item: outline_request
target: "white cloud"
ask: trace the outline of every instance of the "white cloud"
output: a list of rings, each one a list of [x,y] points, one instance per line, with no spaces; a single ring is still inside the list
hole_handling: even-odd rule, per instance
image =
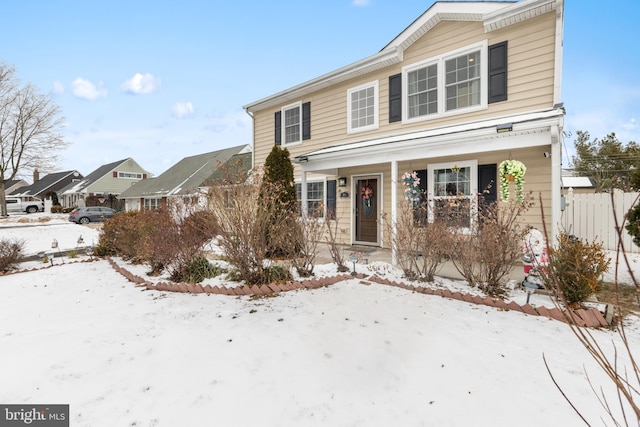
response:
[[[353,0],[352,5],[357,6],[366,6],[370,5],[371,1],[369,0]]]
[[[53,85],[53,93],[57,95],[61,95],[64,94],[64,85],[59,81],[55,81]]]
[[[75,96],[81,98],[89,100],[94,100],[101,97],[105,97],[107,95],[107,91],[104,87],[103,82],[100,82],[96,85],[89,81],[81,78],[76,78],[72,84],[73,89],[72,91]]]
[[[132,78],[126,81],[122,86],[122,91],[126,93],[135,94],[146,94],[151,93],[155,91],[159,88],[160,84],[160,80],[148,73],[144,74],[136,73]]]
[[[175,117],[179,118],[183,118],[190,115],[194,113],[194,109],[192,103],[190,102],[177,102],[173,107],[172,112]]]
[[[632,131],[637,129],[637,122],[635,118],[631,118],[627,123],[623,124],[623,127],[625,130]]]

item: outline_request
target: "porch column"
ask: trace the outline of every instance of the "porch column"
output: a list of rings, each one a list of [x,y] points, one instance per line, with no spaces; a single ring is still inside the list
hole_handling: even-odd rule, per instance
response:
[[[308,218],[307,217],[307,173],[304,169],[304,167],[301,167],[301,204],[302,210],[301,214],[304,219]]]
[[[392,246],[391,250],[392,252],[392,265],[396,265],[397,261],[397,250],[395,242],[395,238],[397,234],[397,211],[398,201],[397,188],[398,166],[398,162],[395,160],[391,162],[391,212],[392,234],[391,238]]]
[[[551,206],[552,210],[551,215],[551,243],[555,244],[561,228],[561,221],[562,215],[561,206],[562,190],[561,192],[562,185],[561,172],[562,168],[561,133],[561,128],[558,126],[551,126],[551,133],[552,149],[551,156],[552,168],[551,181],[552,186],[551,195],[552,199]]]

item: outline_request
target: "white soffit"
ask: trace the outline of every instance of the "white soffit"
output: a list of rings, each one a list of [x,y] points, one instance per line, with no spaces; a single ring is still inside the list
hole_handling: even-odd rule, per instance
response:
[[[557,9],[557,0],[525,0],[488,14],[484,18],[484,24],[485,32],[489,32],[514,24],[539,16]]]

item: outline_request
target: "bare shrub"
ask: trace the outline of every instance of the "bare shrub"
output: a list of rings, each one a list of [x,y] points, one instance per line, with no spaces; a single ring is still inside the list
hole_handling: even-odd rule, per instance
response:
[[[443,221],[428,222],[429,214],[429,204],[425,202],[414,207],[413,203],[409,203],[405,200],[398,203],[397,217],[395,224],[387,214],[383,214],[383,222],[388,245],[395,251],[396,259],[406,278],[413,280],[420,280],[431,282],[435,279],[436,274],[447,259],[447,249],[451,243],[451,235],[447,226]]]
[[[275,184],[261,187],[261,176],[254,171],[252,181],[237,185],[222,185],[211,187],[208,198],[209,205],[216,218],[218,226],[218,244],[222,250],[227,261],[237,269],[237,277],[249,284],[258,284],[269,283],[273,277],[273,263],[268,259],[274,248],[290,253],[294,252],[293,246],[299,240],[294,238],[295,234],[289,226],[297,223],[297,219],[289,215],[280,214],[281,210],[274,201],[280,193]]]
[[[138,246],[138,257],[151,267],[151,273],[158,273],[165,269],[175,281],[187,280],[180,273],[204,255],[205,245],[217,235],[217,224],[213,213],[201,209],[193,208],[197,201],[193,200],[176,203],[169,203],[167,206],[145,212],[141,219],[144,223]]]
[[[489,295],[501,297],[506,293],[505,282],[515,262],[521,259],[523,240],[527,230],[521,220],[522,215],[531,205],[532,199],[530,194],[521,204],[514,201],[504,202],[494,202],[483,206],[478,212],[478,220],[471,223],[468,233],[459,233],[455,235],[451,259],[455,267],[471,286],[477,286]],[[457,205],[451,205],[444,208],[445,218],[456,217],[449,210],[457,211]]]
[[[292,257],[291,262],[293,266],[301,277],[307,277],[312,276],[318,251],[318,245],[323,233],[323,223],[317,217],[317,215],[311,215],[307,218],[301,219],[300,224],[292,230],[295,234],[294,239],[298,242],[294,245],[297,249],[297,253]]]
[[[0,272],[7,272],[16,269],[20,262],[23,256],[24,240],[2,238],[0,241]]]
[[[324,222],[324,227],[326,234],[326,240],[331,258],[336,265],[339,272],[347,272],[349,269],[345,262],[344,247],[338,242],[339,218],[334,215],[329,215]]]

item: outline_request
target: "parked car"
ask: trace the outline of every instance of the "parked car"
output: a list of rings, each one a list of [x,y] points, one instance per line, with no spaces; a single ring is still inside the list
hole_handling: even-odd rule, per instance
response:
[[[112,217],[117,213],[114,209],[103,207],[97,207],[83,207],[77,208],[72,211],[69,216],[69,221],[74,222],[78,224],[86,224],[90,222],[98,222]]]
[[[20,197],[14,196],[7,196],[6,199],[7,213],[29,213],[44,212],[44,201],[39,198],[31,196]]]

